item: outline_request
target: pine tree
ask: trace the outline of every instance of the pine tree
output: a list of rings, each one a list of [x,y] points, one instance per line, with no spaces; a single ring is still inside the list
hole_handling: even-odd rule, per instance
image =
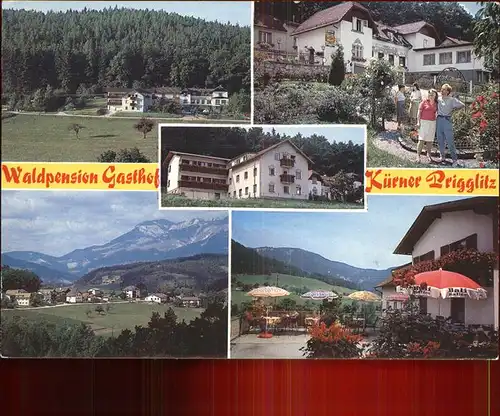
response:
[[[345,78],[345,69],[343,47],[339,44],[336,49],[332,55],[332,60],[331,67],[328,79],[328,83],[331,85],[340,86]]]

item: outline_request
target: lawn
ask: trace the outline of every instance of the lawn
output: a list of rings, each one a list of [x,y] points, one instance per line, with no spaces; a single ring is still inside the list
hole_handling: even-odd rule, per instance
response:
[[[142,134],[134,128],[135,120],[117,117],[87,117],[81,114],[75,117],[69,116],[46,114],[39,115],[31,114],[15,114],[14,116],[2,119],[2,160],[20,162],[97,162],[98,157],[105,151],[137,147],[153,163],[157,162],[158,132],[156,125],[144,141]],[[168,120],[154,119],[158,123],[229,123],[218,120],[185,120],[181,118]],[[70,128],[71,123],[83,126],[78,139]]]
[[[352,293],[354,290],[338,286],[334,286],[316,279],[305,277],[286,275],[281,275],[280,273],[277,283],[275,275],[271,276],[267,275],[234,275],[233,278],[245,284],[252,285],[256,283],[262,285],[266,283],[271,286],[276,285],[285,289],[290,290],[294,288],[301,289],[305,287],[309,290],[331,290],[337,293],[344,294]],[[239,304],[253,300],[250,296],[247,296],[246,292],[239,290],[232,289],[231,294],[231,304]],[[291,293],[287,298],[296,301],[298,305],[303,305],[308,299],[303,299],[297,294]],[[320,302],[312,301],[319,305]],[[277,298],[279,303],[279,300],[285,298]]]
[[[361,209],[365,208],[362,204],[344,203],[333,201],[326,202],[322,201],[296,200],[282,200],[260,199],[249,198],[243,199],[200,200],[189,199],[185,197],[170,195],[166,195],[166,190],[162,190],[161,207],[216,207],[223,208],[227,207],[238,208],[253,208],[302,209]]]
[[[110,311],[102,315],[93,312],[88,318],[86,312],[89,308],[93,311],[96,305],[88,304],[83,304],[55,307],[24,310],[2,310],[2,316],[22,316],[30,319],[45,320],[56,322],[79,323],[83,322],[90,325],[97,335],[110,336],[116,336],[124,329],[129,329],[133,330],[136,325],[146,326],[150,319],[153,312],[158,312],[162,314],[167,311],[169,305],[163,305],[143,303],[125,303],[113,303]],[[172,307],[177,316],[179,321],[190,321],[200,316],[202,309]]]
[[[80,109],[69,110],[65,110],[65,113],[79,115],[90,115],[94,116],[97,115],[97,110],[101,108],[104,109],[107,107],[107,98],[97,98],[95,99],[91,99],[86,102],[86,106],[84,108]]]
[[[108,150],[117,150],[136,147],[153,162],[157,162],[158,135],[156,125],[145,141],[141,133],[134,129],[134,121],[109,118],[60,116],[52,115],[28,115],[20,114],[2,120],[2,160],[6,161],[33,162],[95,162],[102,153]],[[85,127],[80,131],[78,140],[70,129],[71,123],[76,123]]]

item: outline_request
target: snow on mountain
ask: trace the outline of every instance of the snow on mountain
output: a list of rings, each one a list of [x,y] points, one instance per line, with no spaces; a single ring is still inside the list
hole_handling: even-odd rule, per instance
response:
[[[104,244],[78,249],[59,257],[48,256],[38,252],[14,252],[6,253],[11,258],[38,264],[42,264],[46,267],[73,275],[80,276],[92,270],[102,267],[146,261],[156,261],[207,253],[216,254],[224,254],[228,252],[228,227],[227,218],[221,219],[205,220],[197,218],[177,223],[161,219],[142,222],[126,233]]]

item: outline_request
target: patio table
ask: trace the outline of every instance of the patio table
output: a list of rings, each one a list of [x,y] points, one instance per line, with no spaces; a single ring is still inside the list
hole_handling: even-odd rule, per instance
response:
[[[268,328],[275,328],[277,324],[281,321],[281,318],[279,317],[273,317],[267,316],[263,318],[266,322]]]
[[[318,323],[320,319],[319,317],[307,317],[306,316],[305,321],[306,326],[310,326]]]

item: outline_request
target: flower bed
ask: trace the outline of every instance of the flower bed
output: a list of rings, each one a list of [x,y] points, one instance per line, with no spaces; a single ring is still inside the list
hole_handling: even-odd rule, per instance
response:
[[[305,347],[301,348],[307,358],[359,358],[362,353],[359,343],[363,338],[358,335],[354,335],[352,331],[344,327],[338,323],[334,323],[328,326],[323,322],[313,326],[309,330],[310,337]]]

